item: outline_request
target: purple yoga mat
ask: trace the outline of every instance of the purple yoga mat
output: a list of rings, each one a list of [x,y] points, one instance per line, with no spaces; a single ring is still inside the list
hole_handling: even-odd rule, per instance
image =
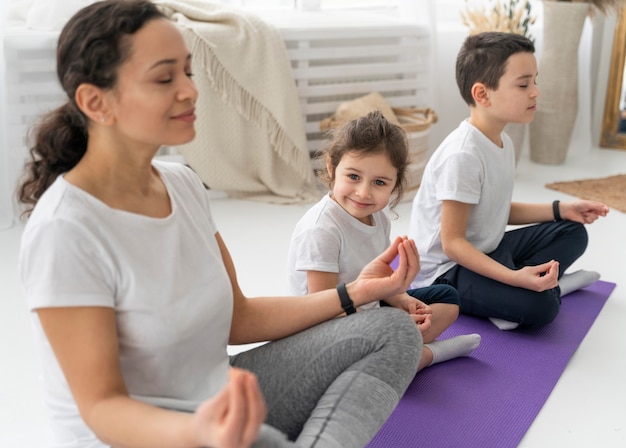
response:
[[[485,319],[462,316],[442,335],[441,339],[461,334],[476,333],[481,335],[481,345],[468,357],[460,358],[429,367],[418,374],[390,418],[370,443],[367,448],[391,448],[420,447],[455,448],[516,447],[544,404],[572,355],[587,333],[614,288],[614,283],[599,281],[589,287],[562,297],[561,311],[554,322],[542,328],[502,331]]]

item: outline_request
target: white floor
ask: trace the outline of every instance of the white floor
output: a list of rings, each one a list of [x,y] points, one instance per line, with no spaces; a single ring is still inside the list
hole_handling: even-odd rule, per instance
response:
[[[571,269],[584,268],[600,271],[602,279],[618,284],[589,333],[573,357],[556,387],[520,445],[525,448],[564,447],[626,447],[626,335],[622,332],[626,321],[626,287],[623,280],[626,263],[626,214],[612,209],[608,217],[590,226],[590,248]],[[3,362],[0,371],[0,447],[32,448],[45,446],[45,420],[38,387],[38,367],[33,345],[29,317],[22,299],[16,265],[21,226],[0,232],[0,344]],[[285,261],[289,237],[293,226],[308,206],[269,205],[221,198],[214,201],[213,208],[219,228],[234,258],[242,288],[247,295],[280,294],[284,293]],[[546,182],[606,176],[626,172],[626,151],[595,148],[583,154],[570,156],[564,165],[556,167],[532,164],[525,154],[519,164],[516,180],[515,199],[530,202],[546,202],[554,199],[569,200],[569,196],[543,188]],[[394,222],[393,234],[407,234],[410,204],[402,203],[397,210],[401,216]]]

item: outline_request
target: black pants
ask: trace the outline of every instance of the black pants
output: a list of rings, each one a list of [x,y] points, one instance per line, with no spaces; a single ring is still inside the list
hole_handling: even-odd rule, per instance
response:
[[[461,313],[484,317],[495,317],[526,325],[538,326],[548,324],[554,320],[560,308],[560,291],[558,287],[541,292],[537,292],[504,284],[475,273],[463,267],[456,265],[437,279],[434,283],[452,285],[458,290],[461,302]],[[539,265],[554,259],[559,262],[559,278],[585,251],[588,241],[588,236],[584,225],[570,221],[544,223],[520,228],[506,232],[499,246],[488,256],[511,269],[517,270],[525,266]]]

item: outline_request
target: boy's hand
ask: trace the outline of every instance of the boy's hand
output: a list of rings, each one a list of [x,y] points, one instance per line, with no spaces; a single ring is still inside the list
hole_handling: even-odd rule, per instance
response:
[[[600,217],[606,216],[610,209],[604,204],[599,202],[586,200],[579,200],[560,204],[561,215],[563,219],[569,220],[583,224],[588,224],[592,223]]]
[[[536,266],[527,266],[515,271],[516,280],[513,285],[534,291],[539,292],[554,288],[558,285],[559,263],[553,260],[552,261]]]

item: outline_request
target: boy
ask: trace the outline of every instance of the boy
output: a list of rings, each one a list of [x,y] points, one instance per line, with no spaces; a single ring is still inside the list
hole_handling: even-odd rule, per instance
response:
[[[456,79],[461,95],[470,108],[470,116],[441,143],[427,164],[420,188],[413,202],[409,236],[415,239],[421,258],[421,269],[412,286],[416,287],[433,284],[452,284],[460,294],[462,313],[490,318],[500,329],[512,329],[520,325],[544,325],[553,321],[560,310],[560,296],[595,282],[600,274],[582,270],[569,275],[562,275],[586,249],[588,238],[584,225],[606,215],[609,209],[602,203],[580,200],[566,203],[526,204],[511,202],[515,171],[515,158],[512,140],[502,131],[508,122],[527,123],[533,119],[539,92],[536,85],[537,67],[532,40],[520,35],[498,32],[487,32],[467,37],[456,60]],[[506,232],[506,225],[531,225]]]

